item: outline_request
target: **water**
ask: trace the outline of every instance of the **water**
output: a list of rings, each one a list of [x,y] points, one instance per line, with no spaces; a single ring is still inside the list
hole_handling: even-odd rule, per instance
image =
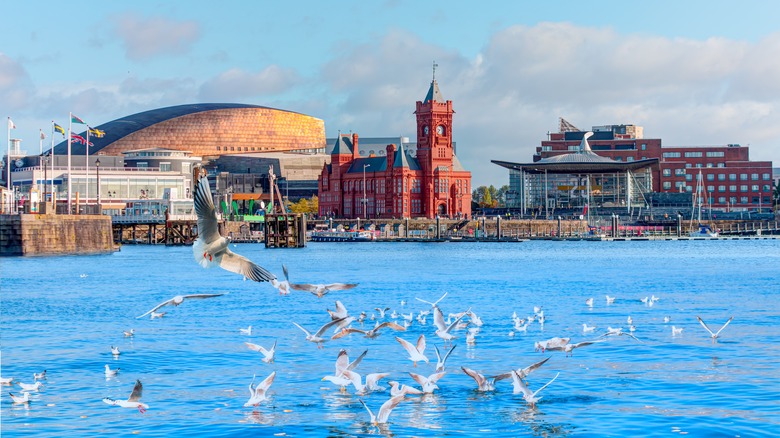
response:
[[[13,405],[8,394],[20,388],[3,386],[0,406],[3,436],[129,434],[156,436],[187,434],[221,436],[286,434],[292,436],[350,436],[380,433],[401,436],[482,435],[488,436],[629,435],[753,436],[774,434],[780,426],[780,308],[780,242],[768,240],[728,241],[456,243],[426,244],[402,243],[314,243],[305,249],[267,250],[259,245],[239,245],[234,249],[281,275],[281,264],[288,265],[293,282],[359,282],[359,287],[318,298],[301,291],[282,297],[269,285],[245,281],[227,271],[202,269],[193,261],[191,247],[127,246],[113,255],[0,259],[2,375],[30,383],[34,372],[49,370],[44,388],[26,405]],[[439,390],[433,396],[409,397],[393,411],[387,428],[371,427],[360,397],[376,412],[389,394],[346,395],[320,378],[333,372],[338,349],[346,348],[352,358],[369,349],[358,373],[389,371],[392,379],[412,385],[408,371],[429,375],[435,367],[433,344],[443,347],[429,318],[425,327],[415,323],[402,337],[412,341],[425,332],[432,364],[413,366],[390,330],[372,341],[355,334],[326,344],[320,351],[290,322],[294,321],[311,330],[326,322],[337,298],[355,315],[385,305],[405,314],[428,308],[414,297],[433,301],[448,292],[440,305],[446,314],[471,308],[485,321],[474,346],[467,346],[461,330]],[[499,382],[495,393],[481,394],[460,365],[491,375],[527,366],[549,355],[552,359],[528,378],[534,391],[560,372],[558,379],[541,393],[542,401],[533,409],[512,392],[511,381]],[[570,359],[560,352],[534,353],[533,342],[557,336],[570,336],[573,343],[594,337],[582,334],[582,324],[597,325],[596,334],[610,326],[628,328],[627,316],[632,316],[640,343],[623,336],[576,350]],[[134,319],[160,302],[178,294],[226,292],[225,296],[167,307],[163,320]],[[256,409],[244,408],[253,374],[260,380],[276,370],[270,399]],[[137,378],[144,383],[143,401],[151,407],[146,413],[103,404],[102,397],[127,398]],[[543,306],[547,322],[510,337],[512,311],[529,316],[534,306]],[[268,347],[278,339],[276,363],[266,364],[243,344],[248,341]],[[734,319],[714,344],[694,317],[698,315],[715,328],[734,315]],[[117,378],[105,379],[103,365],[122,368]],[[650,308],[639,299],[655,294],[661,299]],[[255,328],[251,337],[238,332],[250,324]],[[672,337],[671,325],[684,328],[681,336]],[[123,352],[116,360],[109,350],[114,344]],[[122,333],[132,327],[137,333],[130,339]],[[618,297],[607,306],[606,294]],[[594,296],[592,310],[583,303]]]

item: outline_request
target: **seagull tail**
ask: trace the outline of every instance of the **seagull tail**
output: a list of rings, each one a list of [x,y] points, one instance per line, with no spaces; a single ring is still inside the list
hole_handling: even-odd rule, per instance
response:
[[[205,248],[205,244],[201,238],[197,238],[193,244],[193,253],[195,261],[199,263],[203,268],[208,268],[213,264],[207,259],[209,258],[204,257]]]

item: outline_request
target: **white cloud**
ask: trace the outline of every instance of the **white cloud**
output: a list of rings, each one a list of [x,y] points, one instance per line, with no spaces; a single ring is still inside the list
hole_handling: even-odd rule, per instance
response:
[[[34,87],[26,70],[21,64],[4,53],[0,52],[0,101],[4,107],[10,110],[17,110],[25,107],[30,97],[35,92]]]
[[[276,95],[286,92],[300,80],[294,70],[282,68],[276,65],[271,65],[258,72],[250,72],[236,68],[228,70],[204,82],[200,88],[199,96],[202,101],[218,101],[225,102],[238,99],[243,100],[258,96]]]
[[[161,17],[144,18],[134,14],[125,14],[115,19],[116,26],[115,31],[125,48],[127,57],[132,60],[146,60],[159,56],[178,55],[187,53],[200,36],[200,26],[194,21],[175,21]]]

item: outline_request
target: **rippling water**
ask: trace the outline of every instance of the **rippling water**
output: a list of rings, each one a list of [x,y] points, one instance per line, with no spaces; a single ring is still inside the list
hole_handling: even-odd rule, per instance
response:
[[[755,436],[775,434],[780,426],[780,241],[741,241],[452,243],[430,244],[398,243],[312,243],[306,249],[268,250],[259,245],[237,245],[235,249],[281,276],[281,264],[288,265],[293,282],[359,282],[357,289],[332,293],[321,299],[297,290],[282,298],[270,285],[244,281],[227,271],[202,269],[194,262],[190,247],[126,246],[114,255],[0,259],[2,376],[32,383],[32,373],[48,370],[46,384],[28,405],[13,405],[8,394],[21,388],[2,386],[2,435],[85,435],[108,434],[172,435],[185,433],[218,436],[287,434],[293,436],[392,434],[399,436],[482,435],[496,436],[629,435]],[[290,322],[294,321],[311,330],[326,322],[337,298],[354,314],[387,306],[403,314],[428,308],[414,297],[432,301],[448,292],[440,305],[445,314],[470,308],[485,321],[474,346],[467,346],[461,330],[438,392],[425,398],[409,397],[394,410],[387,428],[374,428],[352,387],[345,395],[321,377],[332,373],[338,350],[345,347],[353,358],[368,348],[358,373],[392,372],[392,379],[412,385],[408,371],[429,375],[435,367],[434,343],[442,348],[431,319],[398,335],[412,341],[425,332],[432,364],[413,365],[389,330],[373,341],[355,334],[326,344],[320,351]],[[512,391],[511,381],[499,381],[496,392],[481,394],[460,365],[491,375],[528,365],[548,356],[553,358],[528,378],[534,390],[560,372],[558,379],[541,393],[542,399],[534,410]],[[574,342],[594,337],[582,334],[582,323],[597,326],[597,335],[610,326],[628,329],[627,316],[632,316],[640,343],[624,336],[576,350],[570,359],[559,352],[533,352],[534,341],[569,335]],[[138,315],[176,294],[228,292],[225,296],[168,307],[164,319],[134,319]],[[255,409],[244,408],[253,374],[262,379],[275,370],[278,374],[270,390],[271,399]],[[137,378],[144,383],[143,401],[151,406],[146,413],[105,405],[102,397],[127,398]],[[510,337],[512,312],[525,317],[542,305],[547,322]],[[268,365],[244,345],[245,340],[268,347],[278,339],[276,363]],[[698,315],[715,328],[734,315],[734,319],[715,344],[694,317]],[[389,396],[385,392],[361,397],[375,412]],[[105,379],[103,365],[122,368],[117,378]],[[661,299],[650,308],[639,300],[654,294]],[[251,337],[238,332],[250,324],[255,328]],[[681,336],[672,337],[671,325],[684,328]],[[123,353],[115,360],[109,350],[117,345]],[[592,310],[583,303],[588,297],[596,298]],[[122,334],[131,327],[137,332],[131,339]],[[607,306],[606,294],[618,297]]]

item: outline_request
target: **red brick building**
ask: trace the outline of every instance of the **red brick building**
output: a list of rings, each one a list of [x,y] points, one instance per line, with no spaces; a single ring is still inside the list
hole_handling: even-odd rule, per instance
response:
[[[652,192],[692,192],[696,190],[697,176],[701,170],[704,191],[707,195],[707,204],[714,208],[726,210],[748,210],[770,207],[772,196],[772,161],[749,161],[749,147],[737,144],[700,146],[662,146],[662,139],[647,139],[643,137],[643,127],[634,125],[593,126],[593,136],[588,139],[593,153],[619,161],[627,162],[653,158],[660,159],[660,167],[652,172]],[[578,150],[585,131],[579,130],[561,118],[560,132],[549,134],[548,140],[542,141],[533,158],[534,161]]]
[[[384,156],[371,155],[364,157],[359,156],[359,135],[338,135],[331,156],[331,163],[324,165],[318,180],[319,194],[319,212],[320,216],[375,218],[408,217],[471,217],[471,173],[463,168],[456,156],[453,147],[453,110],[452,101],[443,99],[435,77],[424,100],[416,102],[417,133],[416,156],[406,151],[402,143],[387,145]]]

